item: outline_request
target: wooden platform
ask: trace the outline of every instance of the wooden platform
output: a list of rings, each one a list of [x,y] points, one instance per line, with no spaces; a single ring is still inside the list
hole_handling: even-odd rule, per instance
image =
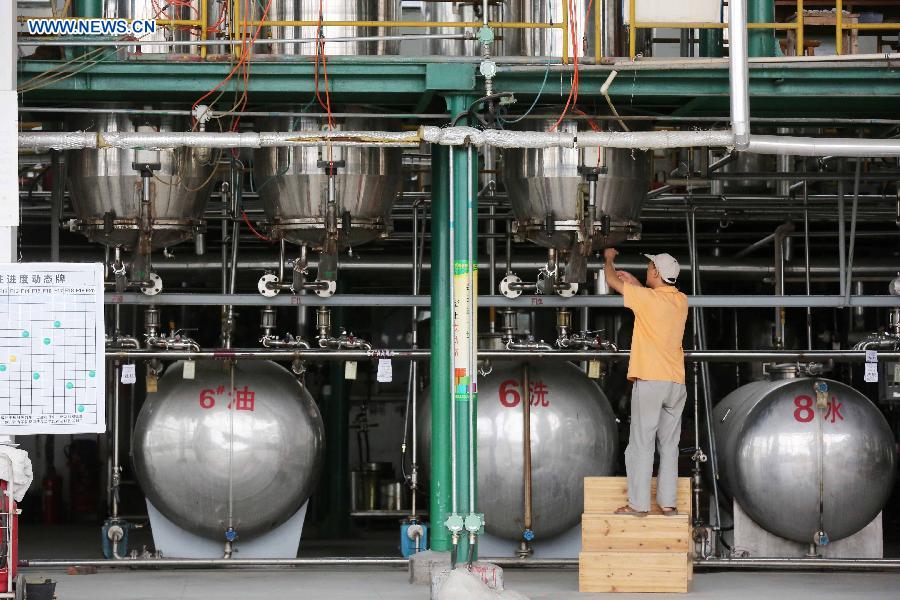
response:
[[[582,549],[579,562],[579,590],[583,592],[687,592],[693,576],[691,549],[691,516],[690,483],[688,478],[679,478],[677,492],[678,516],[668,517],[662,515],[655,503],[656,480],[652,482],[653,505],[650,516],[640,517],[613,514],[617,508],[627,504],[627,484],[625,478],[585,478],[585,509],[582,522]]]

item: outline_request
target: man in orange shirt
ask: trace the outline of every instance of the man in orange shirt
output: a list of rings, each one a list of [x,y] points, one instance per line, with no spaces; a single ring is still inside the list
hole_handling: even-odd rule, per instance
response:
[[[625,307],[633,311],[635,319],[627,377],[632,383],[630,438],[625,452],[628,487],[628,505],[619,508],[615,513],[646,517],[650,509],[654,451],[657,444],[660,456],[656,500],[664,515],[677,515],[676,500],[678,446],[681,429],[681,418],[686,399],[684,356],[682,344],[688,309],[687,297],[674,286],[680,270],[678,262],[669,254],[646,255],[650,260],[647,270],[645,287],[632,275],[615,269],[614,260],[618,253],[614,248],[604,250],[606,281],[610,287],[623,295]]]

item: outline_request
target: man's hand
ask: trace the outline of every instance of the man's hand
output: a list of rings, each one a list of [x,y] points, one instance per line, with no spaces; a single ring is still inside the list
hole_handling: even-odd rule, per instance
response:
[[[619,279],[625,283],[638,286],[643,286],[640,282],[636,277],[629,273],[624,271],[617,271],[616,274]]]
[[[606,248],[603,253],[605,261],[604,270],[604,274],[608,287],[619,293],[622,293],[624,286],[623,280],[618,275],[615,269],[614,260],[618,254],[617,250],[614,248]]]

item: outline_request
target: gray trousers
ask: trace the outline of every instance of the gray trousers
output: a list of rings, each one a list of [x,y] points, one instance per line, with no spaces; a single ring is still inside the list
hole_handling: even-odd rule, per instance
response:
[[[649,511],[651,503],[651,480],[653,473],[654,451],[657,444],[660,456],[657,486],[657,504],[661,507],[675,507],[678,471],[678,447],[681,429],[681,418],[686,400],[686,385],[665,381],[649,381],[639,380],[634,382],[631,400],[631,419],[629,443],[625,451],[629,504],[634,510]]]

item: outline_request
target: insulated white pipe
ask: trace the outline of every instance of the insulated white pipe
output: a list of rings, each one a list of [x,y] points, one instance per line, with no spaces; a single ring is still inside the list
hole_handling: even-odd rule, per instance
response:
[[[747,13],[745,0],[730,0],[729,5],[729,22],[728,26],[729,36],[730,92],[730,101],[734,149],[747,150],[750,143],[748,45]]]
[[[870,157],[900,157],[900,139],[820,138],[779,136],[757,135],[751,135],[748,152],[763,154],[792,155],[805,156]]]

